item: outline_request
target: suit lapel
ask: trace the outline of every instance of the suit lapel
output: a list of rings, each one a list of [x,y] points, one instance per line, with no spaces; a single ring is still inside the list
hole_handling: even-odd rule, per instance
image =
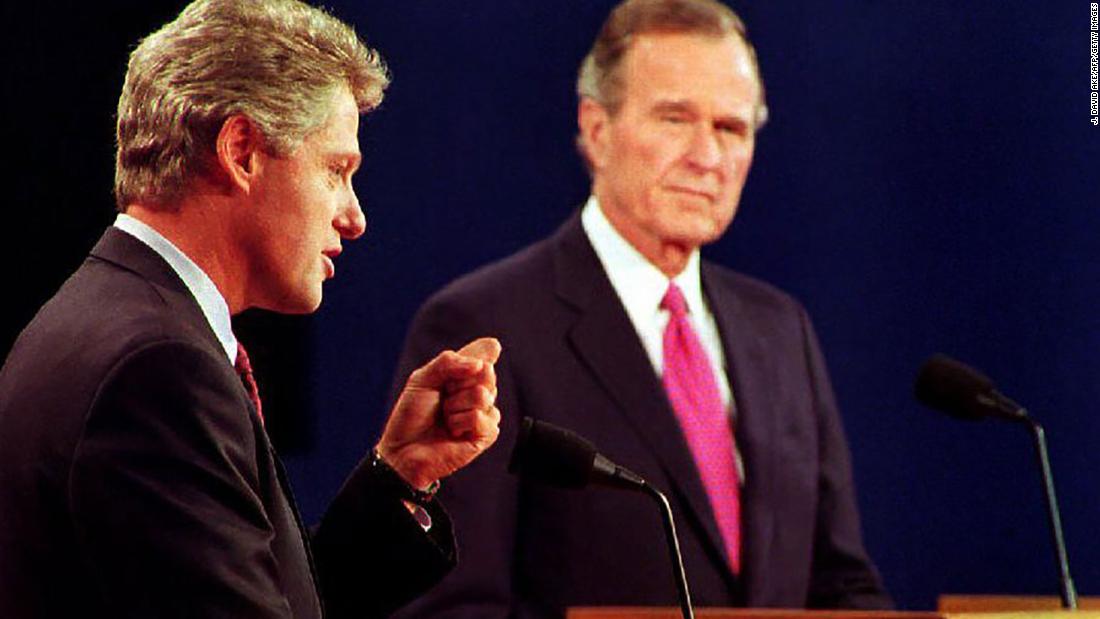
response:
[[[769,486],[774,478],[774,450],[768,449],[767,445],[774,445],[775,417],[768,404],[777,400],[766,392],[774,383],[775,369],[770,366],[766,343],[747,307],[729,286],[721,284],[713,266],[703,261],[701,268],[703,288],[719,328],[736,409],[735,439],[744,463],[745,477],[741,500],[742,510],[742,579],[745,591],[764,590],[762,565],[768,560],[773,533],[775,513],[770,499],[775,494]]]
[[[165,302],[170,306],[173,317],[190,330],[197,340],[205,343],[217,358],[226,358],[222,345],[194,296],[170,265],[154,250],[141,241],[127,233],[113,226],[108,228],[90,253],[91,257],[109,262],[120,268],[136,273],[154,285]],[[258,421],[259,417],[242,382],[241,388],[245,396],[251,416]],[[236,375],[236,371],[230,363],[226,369]]]
[[[198,303],[174,270],[158,253],[141,241],[120,229],[110,226],[104,233],[90,253],[91,258],[100,259],[137,274],[152,283],[157,288],[165,302],[171,306],[174,317],[187,326],[196,335],[197,339],[208,344],[217,355],[224,357],[223,349]]]
[[[578,317],[567,337],[574,352],[616,403],[627,424],[645,443],[660,463],[674,487],[660,489],[679,497],[690,518],[689,524],[701,530],[700,537],[706,540],[714,556],[725,562],[723,545],[710,505],[687,444],[658,377],[630,320],[584,232],[579,217],[574,215],[554,237],[555,289],[559,297],[578,311]]]
[[[210,346],[211,352],[220,358],[225,358],[222,346],[209,324],[198,303],[179,276],[161,256],[141,241],[112,226],[107,229],[90,254],[94,258],[109,262],[121,268],[135,273],[153,284],[169,306],[174,316],[195,333],[198,339]],[[260,448],[259,453],[266,452],[274,469],[277,482],[299,533],[304,555],[314,584],[312,595],[313,616],[323,616],[323,607],[320,597],[316,593],[317,573],[309,541],[309,535],[298,511],[286,473],[279,457],[272,446],[242,383],[238,382],[242,392],[242,397],[251,413],[256,430],[255,436]],[[226,371],[235,373],[231,366],[227,364]],[[264,462],[260,461],[257,466],[264,466]]]
[[[320,584],[318,572],[315,562],[310,541],[311,537],[309,531],[306,527],[297,506],[296,501],[287,474],[279,456],[270,442],[265,431],[261,429],[257,431],[258,440],[263,442],[270,457],[276,473],[277,480],[282,491],[286,506],[289,510],[299,533],[301,548],[308,566],[313,585],[309,599],[302,602],[314,606],[313,610],[316,617],[323,617],[325,613],[323,599],[319,594]]]

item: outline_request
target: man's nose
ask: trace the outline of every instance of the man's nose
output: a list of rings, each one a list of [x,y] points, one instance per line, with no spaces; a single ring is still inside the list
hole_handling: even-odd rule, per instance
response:
[[[350,194],[346,204],[342,207],[335,220],[334,225],[342,238],[350,240],[358,239],[365,231],[366,224],[364,211],[361,208],[357,197],[354,191],[350,191]]]
[[[717,168],[720,164],[724,156],[723,147],[716,129],[708,125],[700,125],[693,134],[687,155],[689,162],[698,167],[706,170]]]

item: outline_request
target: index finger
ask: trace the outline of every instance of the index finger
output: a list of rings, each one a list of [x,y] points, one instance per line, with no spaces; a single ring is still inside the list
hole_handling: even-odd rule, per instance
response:
[[[449,393],[453,393],[479,385],[484,386],[495,394],[497,390],[496,383],[496,376],[494,364],[489,363],[485,363],[481,371],[471,376],[451,380],[445,386],[445,390]]]

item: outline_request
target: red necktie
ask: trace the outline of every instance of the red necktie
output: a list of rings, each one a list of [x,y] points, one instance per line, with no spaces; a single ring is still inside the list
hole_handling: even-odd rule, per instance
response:
[[[249,397],[255,408],[261,423],[263,423],[264,419],[262,411],[262,404],[259,396],[258,389],[248,355],[243,345],[238,342],[238,348],[235,366],[234,366],[248,392]]]
[[[740,491],[735,459],[733,432],[709,359],[690,323],[683,293],[672,282],[659,307],[671,313],[663,337],[664,369],[662,379],[671,404],[686,438],[711,505],[734,573],[740,572]]]

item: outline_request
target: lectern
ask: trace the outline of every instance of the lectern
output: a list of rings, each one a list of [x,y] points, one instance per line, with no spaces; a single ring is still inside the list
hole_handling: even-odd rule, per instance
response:
[[[797,609],[739,609],[717,608],[695,608],[695,614],[698,619],[944,619],[944,614],[937,612],[867,611],[812,611]],[[681,619],[679,608],[643,608],[617,607],[583,608],[570,608],[567,613],[567,619]]]
[[[1083,610],[1073,611],[1054,610],[1050,611],[1029,610],[998,612],[920,612],[898,611],[820,611],[773,609],[743,609],[697,608],[694,615],[699,619],[1100,619],[1100,611]],[[679,608],[578,607],[567,610],[567,619],[681,619]]]

